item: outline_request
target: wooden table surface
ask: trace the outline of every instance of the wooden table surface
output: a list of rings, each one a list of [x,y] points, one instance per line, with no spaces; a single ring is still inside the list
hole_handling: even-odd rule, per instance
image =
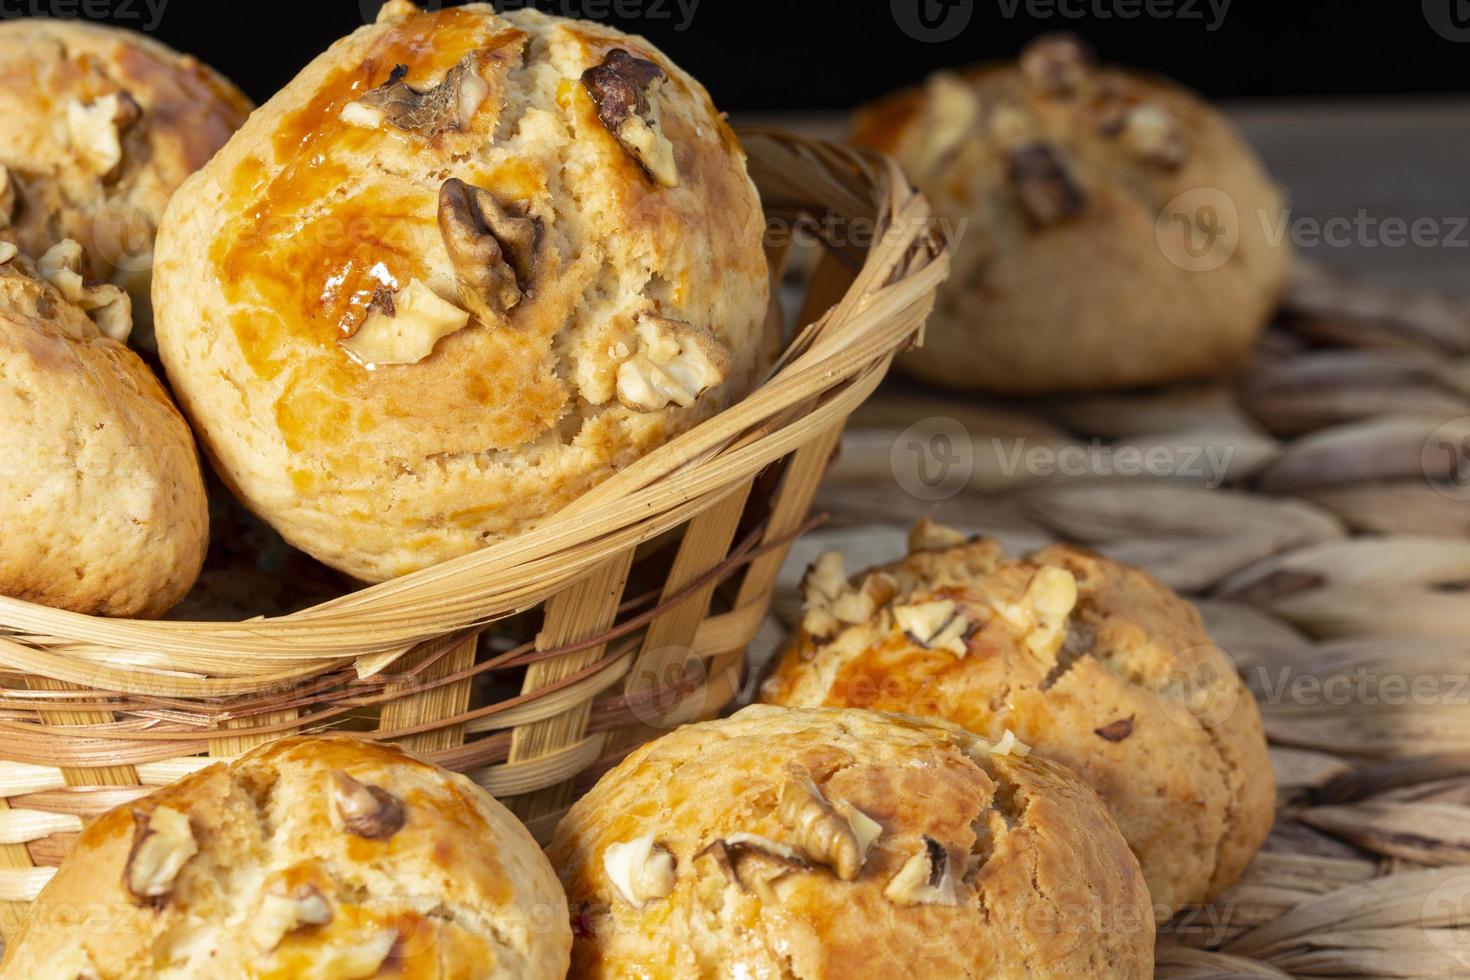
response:
[[[1226,109],[1258,149],[1272,174],[1287,188],[1291,202],[1289,219],[1303,256],[1331,268],[1361,273],[1384,285],[1426,287],[1470,297],[1470,102],[1460,98],[1337,102],[1298,101],[1226,105]],[[796,116],[779,118],[735,119],[739,122],[766,122],[820,135],[841,135],[842,122],[830,116]],[[1417,220],[1429,243],[1397,242],[1394,223],[1409,230]]]

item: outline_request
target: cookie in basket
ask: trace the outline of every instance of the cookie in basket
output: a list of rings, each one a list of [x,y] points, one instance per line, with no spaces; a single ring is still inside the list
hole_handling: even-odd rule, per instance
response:
[[[33,263],[7,242],[0,245],[0,504],[0,594],[92,615],[158,617],[184,597],[199,572],[209,540],[205,491],[192,434],[151,370],[125,343],[131,324],[129,296],[117,285],[86,283],[78,272],[81,247],[66,239]]]
[[[1074,977],[1145,978],[1152,975],[1154,933],[1148,896],[1136,862],[1092,791],[1063,767],[1034,758],[1010,736],[993,745],[951,725],[865,711],[784,709],[757,704],[723,720],[686,726],[644,746],[607,774],[563,819],[548,852],[566,887],[574,922],[574,977]]]
[[[333,45],[255,114],[223,151],[178,193],[160,232],[155,278],[161,355],[176,390],[224,480],[293,544],[359,579],[383,580],[453,558],[526,529],[752,388],[764,342],[768,291],[762,213],[741,149],[701,86],[646,41],[597,24],[474,4],[427,12],[397,0],[371,24]]]
[[[0,24],[0,239],[13,242],[27,255],[39,256],[65,237],[82,243],[88,276],[124,286],[134,299],[135,346],[150,348],[152,339],[149,292],[153,237],[169,196],[187,176],[206,163],[250,113],[250,104],[233,85],[191,56],[182,55],[140,33],[73,20],[9,18]]]
[[[1070,767],[1098,792],[1139,860],[1161,919],[1184,905],[1212,899],[1237,880],[1271,829],[1276,797],[1258,708],[1226,655],[1212,645],[1194,608],[1144,572],[1075,548],[1055,545],[1021,559],[1008,559],[994,540],[973,540],[925,519],[912,529],[908,557],[849,580],[835,551],[820,557],[803,582],[806,609],[802,622],[761,688],[763,701],[793,706],[851,706],[945,718],[991,740],[1010,730],[1042,756]]]
[[[1153,383],[1225,373],[1242,361],[1284,292],[1291,261],[1290,241],[1278,236],[1284,199],[1244,140],[1217,110],[1164,79],[1094,63],[1079,41],[1050,34],[1034,41],[1016,63],[937,73],[922,87],[900,92],[857,113],[854,138],[896,156],[936,209],[961,232],[952,271],[926,329],[925,345],[898,362],[910,375],[950,387],[1012,393],[1034,393]]]
[[[143,799],[108,812],[88,825],[36,902],[4,960],[3,976],[139,980],[160,976],[228,978],[284,977],[562,978],[571,944],[564,896],[545,857],[527,831],[503,806],[466,779],[418,760],[391,746],[340,736],[287,738],[194,774]]]

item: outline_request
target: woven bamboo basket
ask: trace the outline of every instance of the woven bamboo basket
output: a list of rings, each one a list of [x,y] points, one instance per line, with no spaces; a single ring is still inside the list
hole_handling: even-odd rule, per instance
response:
[[[222,758],[283,735],[342,727],[399,743],[472,778],[508,804],[544,839],[578,790],[641,741],[677,723],[717,714],[738,691],[745,649],[764,619],[784,553],[807,523],[809,506],[848,416],[880,383],[895,352],[916,341],[948,264],[948,244],[931,220],[926,203],[886,158],[766,130],[742,133],[769,221],[789,229],[805,218],[825,247],[804,287],[805,299],[786,348],[763,384],[748,398],[628,467],[532,532],[436,567],[289,614],[233,622],[101,620],[0,597],[0,927],[9,934],[87,818]],[[792,246],[767,234],[767,250],[778,282]],[[779,297],[773,298],[772,321],[783,320]]]
[[[922,514],[1001,539],[1012,554],[1067,540],[1146,568],[1198,604],[1216,644],[1232,655],[1260,703],[1280,793],[1275,831],[1241,883],[1210,906],[1186,910],[1159,933],[1159,978],[1285,977],[1470,977],[1470,305],[1438,296],[1382,289],[1305,269],[1248,369],[1226,383],[1031,401],[935,398],[913,386],[891,383],[849,421],[841,460],[815,499],[830,521],[796,546],[780,581],[775,611],[788,621],[799,614],[798,570],[822,549],[842,548],[851,569],[903,554],[907,525]],[[958,469],[940,479],[943,459]]]

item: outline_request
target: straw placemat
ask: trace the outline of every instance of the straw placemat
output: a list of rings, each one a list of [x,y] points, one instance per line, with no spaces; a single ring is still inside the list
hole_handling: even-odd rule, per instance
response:
[[[777,609],[788,620],[797,607],[796,578],[818,551],[840,547],[852,569],[900,555],[907,525],[922,515],[1001,538],[1014,553],[1065,539],[1142,566],[1198,603],[1217,644],[1232,655],[1260,702],[1281,794],[1277,828],[1243,881],[1214,905],[1187,911],[1160,932],[1158,977],[1470,977],[1470,393],[1470,307],[1441,297],[1387,291],[1306,271],[1248,369],[1229,383],[1021,402],[962,398],[892,383],[851,420],[841,457],[814,504],[831,520],[799,544],[787,565]]]

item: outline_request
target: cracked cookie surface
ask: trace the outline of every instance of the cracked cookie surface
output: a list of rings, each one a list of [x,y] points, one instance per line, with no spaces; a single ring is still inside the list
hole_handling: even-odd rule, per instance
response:
[[[518,820],[474,784],[388,746],[342,736],[287,738],[199,772],[91,822],[36,902],[24,928],[10,945],[0,976],[141,980],[158,977],[276,978],[313,977],[330,980],[377,976],[413,978],[562,978],[571,941],[564,897],[542,852]],[[79,910],[104,928],[75,928]]]
[[[1236,881],[1270,831],[1274,815],[1274,783],[1257,705],[1226,654],[1213,645],[1193,607],[1142,571],[1069,546],[1053,546],[1020,559],[1007,558],[994,540],[968,540],[951,530],[924,520],[911,532],[908,557],[854,577],[847,594],[860,594],[865,582],[881,575],[890,582],[885,602],[846,622],[830,614],[834,579],[841,580],[840,558],[818,561],[822,576],[809,576],[807,615],[762,686],[762,700],[782,705],[860,707],[944,718],[992,740],[1009,729],[1041,755],[1070,767],[1098,792],[1140,861],[1161,920],[1184,904],[1210,900]],[[903,627],[904,610],[943,605],[946,617],[967,623],[962,640],[942,647]]]
[[[160,350],[174,386],[224,480],[294,545],[363,580],[383,580],[455,557],[528,528],[612,474],[746,393],[755,381],[765,333],[768,289],[762,214],[741,148],[702,87],[647,42],[600,25],[475,4],[424,13],[401,0],[372,24],[337,42],[256,113],[231,143],[178,193],[160,232],[156,273]]]
[[[954,726],[873,712],[750,707],[727,719],[683,727],[641,748],[605,776],[563,819],[548,852],[568,892],[575,936],[572,977],[1086,977],[1143,978],[1152,975],[1153,921],[1138,865],[1092,791],[1061,767],[1029,756],[1013,741],[995,746]]]

